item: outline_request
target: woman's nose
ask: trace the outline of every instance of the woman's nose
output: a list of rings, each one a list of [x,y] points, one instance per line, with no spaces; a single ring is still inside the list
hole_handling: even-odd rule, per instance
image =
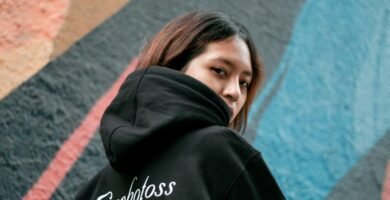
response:
[[[231,81],[226,85],[225,86],[223,92],[223,96],[227,99],[232,102],[234,102],[238,100],[241,94],[240,86],[238,81]]]

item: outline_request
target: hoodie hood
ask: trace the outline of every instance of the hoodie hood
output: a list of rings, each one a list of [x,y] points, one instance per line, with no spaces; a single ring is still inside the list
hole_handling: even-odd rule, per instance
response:
[[[145,158],[152,156],[178,137],[182,134],[186,134],[213,125],[227,126],[231,114],[226,104],[217,94],[204,84],[197,80],[180,72],[164,67],[154,67],[138,70],[129,75],[121,87],[116,97],[106,110],[101,121],[100,132],[106,154],[111,166],[118,171],[123,171],[129,168],[142,167],[143,163],[149,161]]]

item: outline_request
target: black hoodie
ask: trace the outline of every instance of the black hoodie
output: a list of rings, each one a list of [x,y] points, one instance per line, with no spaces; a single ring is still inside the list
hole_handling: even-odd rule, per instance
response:
[[[230,115],[228,107],[216,93],[199,81],[178,71],[162,67],[151,67],[146,69],[138,70],[128,76],[114,100],[104,113],[101,123],[100,132],[106,154],[110,164],[101,171],[77,194],[76,199],[122,200],[165,199],[175,200],[238,199],[285,199],[282,193],[260,154],[239,135],[227,127]]]

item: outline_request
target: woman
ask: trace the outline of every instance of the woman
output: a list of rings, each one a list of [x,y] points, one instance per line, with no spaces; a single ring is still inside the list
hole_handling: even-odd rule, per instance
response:
[[[177,18],[166,25],[145,47],[140,56],[137,71],[128,76],[114,100],[103,115],[100,131],[104,147],[110,164],[97,174],[78,194],[76,199],[124,199],[128,200],[155,199],[284,199],[283,195],[259,153],[238,134],[244,131],[250,106],[263,79],[263,69],[250,35],[244,27],[218,12],[193,12]]]

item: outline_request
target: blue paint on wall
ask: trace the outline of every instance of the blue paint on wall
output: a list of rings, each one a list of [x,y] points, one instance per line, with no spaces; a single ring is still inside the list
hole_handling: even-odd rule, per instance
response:
[[[350,0],[340,1],[336,0],[320,1],[313,0],[305,3],[294,27],[292,37],[278,69],[269,80],[260,96],[254,103],[253,112],[257,112],[280,78],[285,78],[260,119],[250,119],[252,123],[257,123],[257,136],[254,144],[262,153],[276,177],[288,199],[324,199],[333,187],[350,169],[385,133],[390,126],[390,1],[386,0],[367,1],[363,0]],[[281,75],[286,72],[285,76]]]

